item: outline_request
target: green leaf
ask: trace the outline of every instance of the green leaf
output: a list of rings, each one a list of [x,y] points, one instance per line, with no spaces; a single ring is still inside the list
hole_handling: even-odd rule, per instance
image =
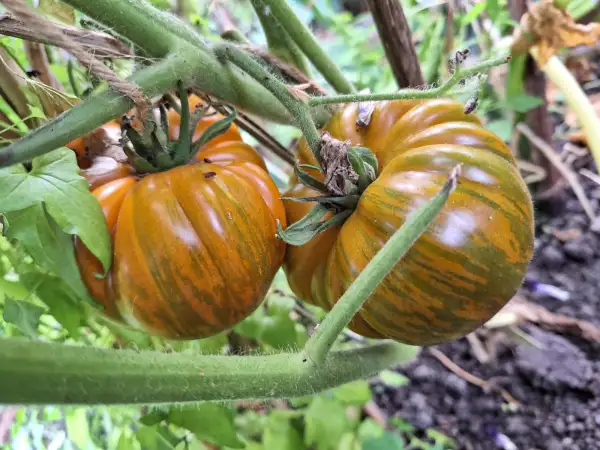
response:
[[[544,104],[544,99],[522,93],[507,99],[507,106],[517,112],[524,113],[539,106]]]
[[[70,334],[74,338],[78,338],[79,334],[79,327],[83,321],[85,313],[81,304],[78,298],[64,281],[51,275],[33,271],[26,273],[21,273],[20,277],[24,285],[30,289],[43,302],[48,306],[50,313]]]
[[[228,343],[227,335],[224,333],[222,333],[217,335],[202,339],[197,341],[197,345],[203,354],[211,355],[215,355],[222,354],[225,348]]]
[[[234,424],[234,414],[232,410],[220,404],[207,402],[195,406],[173,409],[169,412],[168,421],[173,424],[189,430],[200,440],[205,440],[216,444],[233,448],[244,448],[243,444],[238,438]]]
[[[136,446],[136,440],[134,436],[129,435],[128,430],[123,430],[120,435],[116,448],[116,450],[137,450],[138,446]]]
[[[328,213],[328,208],[318,203],[311,209],[307,215],[284,230],[277,221],[277,234],[278,238],[291,245],[300,246],[308,242],[320,233],[328,229],[339,225],[344,222],[351,213],[350,210],[343,211],[326,220],[320,220]]]
[[[305,443],[308,445],[315,445],[317,450],[324,450],[335,449],[344,432],[349,431],[349,422],[345,414],[345,409],[343,405],[337,401],[319,396],[314,399],[306,412],[305,419],[306,423],[305,436]]]
[[[88,448],[89,444],[92,440],[89,432],[89,428],[86,416],[86,408],[76,408],[67,412],[66,417],[66,424],[68,436],[71,441],[77,445],[77,447],[83,449]]]
[[[358,435],[362,442],[363,441],[369,438],[377,438],[383,435],[385,430],[379,423],[370,418],[366,418],[360,425],[358,429]]]
[[[289,417],[279,413],[282,411],[275,411],[270,414],[269,421],[263,435],[263,444],[265,449],[290,450],[303,450],[306,448],[302,440],[301,434],[299,432],[292,424]]]
[[[347,383],[334,389],[333,390],[334,397],[338,399],[342,404],[349,405],[356,405],[361,406],[367,403],[372,398],[369,383],[365,380],[358,380],[353,382]]]
[[[58,224],[47,211],[43,203],[37,203],[20,210],[6,214],[9,224],[6,230],[7,238],[18,241],[27,252],[40,267],[53,273],[70,286],[77,295],[83,299],[89,298],[88,292],[82,281],[75,257],[73,242],[71,236],[62,231]]]
[[[368,438],[363,441],[362,450],[401,450],[405,449],[405,445],[401,437],[397,435],[386,430],[382,436],[376,437],[372,437]]]
[[[136,433],[137,439],[141,446],[142,450],[171,450],[175,448],[159,431],[156,427],[141,427]]]
[[[465,26],[470,24],[477,18],[478,18],[485,9],[488,2],[482,1],[483,2],[476,3],[462,19],[462,25]]]
[[[296,333],[295,322],[287,315],[264,316],[262,323],[262,328],[260,336],[260,340],[269,345],[276,348],[287,348],[294,347],[296,342]]]
[[[29,302],[25,301],[14,300],[6,297],[4,305],[3,319],[7,322],[12,324],[18,328],[24,335],[33,338],[37,336],[37,329],[41,315],[45,313],[45,309]]]
[[[409,379],[405,376],[396,372],[389,370],[383,370],[379,375],[379,377],[384,384],[391,387],[399,387],[407,385],[409,383]]]
[[[61,148],[33,159],[31,172],[27,172],[23,165],[14,165],[0,170],[0,213],[19,211],[44,202],[48,213],[65,233],[79,236],[88,249],[100,260],[106,271],[110,268],[112,257],[111,243],[108,228],[100,204],[91,193],[87,181],[80,176],[74,151],[66,148]]]
[[[164,411],[159,409],[155,409],[144,415],[140,417],[139,422],[144,425],[149,426],[157,425],[168,418],[168,413]]]

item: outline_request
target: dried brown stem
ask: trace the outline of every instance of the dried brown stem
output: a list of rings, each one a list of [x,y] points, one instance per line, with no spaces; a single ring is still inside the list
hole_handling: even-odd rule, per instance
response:
[[[64,92],[64,88],[52,72],[50,68],[50,64],[43,44],[29,41],[25,41],[25,50],[32,70],[36,70],[39,74],[39,80],[43,83],[59,91]]]
[[[519,403],[512,395],[502,388],[492,385],[487,381],[469,373],[456,364],[442,352],[435,348],[430,348],[429,351],[437,360],[447,368],[471,384],[478,386],[486,391],[495,390],[509,403],[513,404],[514,406],[519,407]]]
[[[77,42],[84,48],[98,57],[110,57],[115,58],[132,56],[131,48],[118,39],[106,33],[91,31],[68,26],[62,24],[54,23],[53,25],[58,29],[67,37]],[[15,37],[34,42],[49,44],[55,43],[45,41],[43,36],[40,35],[35,28],[27,26],[21,21],[9,14],[0,15],[0,34]]]
[[[410,29],[400,3],[398,0],[365,0],[371,11],[388,59],[398,84],[399,88],[422,86],[425,82],[413,42]]]

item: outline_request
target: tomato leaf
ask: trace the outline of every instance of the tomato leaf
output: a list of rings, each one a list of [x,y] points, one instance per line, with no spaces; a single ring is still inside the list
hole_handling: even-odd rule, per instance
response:
[[[64,233],[56,222],[48,213],[43,203],[37,203],[18,211],[6,214],[9,224],[6,228],[6,235],[8,239],[18,241],[27,252],[40,267],[51,272],[67,283],[80,298],[88,299],[88,292],[81,279],[75,258],[72,238],[68,234]]]
[[[73,338],[78,338],[79,334],[79,327],[83,321],[85,314],[83,310],[79,299],[64,281],[52,275],[39,272],[33,271],[25,273],[20,272],[20,278],[23,284],[43,302],[48,306],[50,314],[68,331]]]
[[[305,419],[306,423],[305,436],[305,443],[310,446],[314,445],[317,450],[324,450],[335,449],[341,438],[344,433],[349,430],[349,422],[346,416],[344,406],[335,400],[319,396],[314,399],[306,412]]]
[[[386,430],[382,436],[376,437],[371,437],[364,440],[362,446],[362,450],[403,450],[406,448],[404,443],[400,436]]]
[[[65,233],[79,236],[88,249],[100,260],[107,271],[110,267],[112,251],[109,233],[101,207],[89,190],[89,186],[85,179],[80,176],[74,152],[66,148],[61,148],[33,159],[31,171],[27,171],[23,165],[14,165],[0,170],[0,214],[22,210],[43,202],[46,206],[47,211]]]
[[[399,387],[409,384],[409,379],[405,376],[396,372],[389,370],[383,370],[379,375],[379,377],[384,384],[391,387]]]
[[[287,315],[277,315],[270,317],[264,317],[262,325],[262,332],[260,336],[260,340],[269,345],[276,348],[289,348],[295,346],[296,340],[296,335],[295,322]]]
[[[5,298],[3,318],[6,322],[14,325],[26,336],[33,338],[37,336],[37,329],[41,315],[45,313],[45,309],[39,306],[26,301],[15,300],[8,297]]]
[[[281,411],[275,411],[270,415],[268,424],[265,429],[263,435],[263,444],[265,449],[290,450],[303,450],[306,448],[302,441],[301,433],[290,423],[290,418],[282,414]]]
[[[299,246],[303,245],[311,240],[318,234],[328,229],[336,226],[340,224],[351,214],[350,210],[340,212],[330,219],[324,221],[320,221],[328,211],[326,207],[320,204],[316,204],[306,216],[283,230],[279,222],[277,222],[277,237],[290,245]]]
[[[333,390],[334,397],[341,403],[345,405],[356,405],[360,406],[365,404],[371,400],[371,392],[369,384],[366,380],[358,380],[353,382],[347,383],[334,389]]]
[[[234,414],[232,410],[222,405],[215,403],[202,403],[196,406],[174,409],[171,410],[168,417],[168,422],[191,431],[200,440],[205,440],[221,446],[227,446],[233,448],[244,448],[244,444],[239,439],[237,435],[234,423]]]
[[[142,449],[147,450],[171,450],[176,447],[164,437],[159,431],[156,427],[141,427],[136,433],[137,440],[140,444]]]

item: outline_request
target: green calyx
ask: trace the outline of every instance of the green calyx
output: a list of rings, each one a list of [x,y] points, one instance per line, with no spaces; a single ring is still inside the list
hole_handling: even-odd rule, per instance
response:
[[[177,140],[169,140],[169,125],[165,106],[161,103],[158,107],[160,114],[160,122],[156,121],[152,116],[145,119],[141,133],[133,127],[131,118],[125,116],[121,124],[123,149],[130,163],[138,173],[153,173],[170,169],[174,167],[188,163],[204,145],[214,138],[226,132],[237,117],[235,108],[227,117],[212,124],[197,140],[193,142],[193,134],[199,122],[209,114],[208,108],[201,108],[197,111],[191,112],[189,106],[187,92],[179,82],[179,96],[181,100],[180,114],[181,118],[179,136]]]
[[[308,197],[284,197],[283,201],[308,202],[316,203],[306,216],[289,226],[284,231],[278,223],[277,237],[290,245],[300,246],[305,244],[324,231],[342,225],[355,209],[362,193],[377,178],[378,164],[376,157],[367,147],[349,147],[346,154],[347,158],[341,157],[329,164],[326,157],[324,164],[327,169],[305,164],[300,164],[293,167],[299,182],[324,195]],[[315,170],[326,175],[324,183],[302,169]],[[326,218],[327,213],[331,213],[330,217]],[[332,180],[336,175],[338,180]]]

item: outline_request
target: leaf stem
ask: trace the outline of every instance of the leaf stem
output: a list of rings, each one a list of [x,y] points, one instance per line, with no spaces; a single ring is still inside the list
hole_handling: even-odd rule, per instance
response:
[[[585,134],[588,146],[591,152],[597,167],[600,167],[600,119],[594,107],[577,81],[564,64],[558,57],[553,56],[540,68],[546,75],[560,90],[565,96],[566,101],[573,110]],[[537,49],[534,47],[529,51],[537,62]]]
[[[424,90],[411,88],[389,93],[369,94],[353,94],[333,96],[314,97],[310,99],[309,105],[313,106],[330,104],[390,100],[415,99],[423,99],[436,98],[446,94],[451,93],[451,89],[461,81],[479,73],[485,72],[491,68],[504,64],[509,60],[508,56],[499,57],[487,60],[467,68],[458,68],[448,80],[436,88]]]
[[[339,335],[382,281],[391,271],[426,229],[443,207],[451,194],[456,187],[460,173],[460,166],[456,166],[439,193],[411,214],[403,225],[392,236],[384,246],[374,257],[337,302],[314,333],[307,342],[303,351],[307,358],[316,366],[323,364],[327,359],[328,354]]]
[[[230,62],[238,67],[258,81],[274,95],[287,109],[295,119],[297,125],[304,135],[318,162],[320,162],[320,135],[315,125],[311,116],[309,107],[303,102],[292,95],[288,87],[282,83],[251,56],[231,43],[222,43],[214,47],[214,51],[218,58]]]
[[[333,352],[321,367],[313,367],[298,353],[286,353],[264,356],[209,356],[192,353],[164,353],[153,351],[112,350],[24,340],[18,338],[0,339],[0,404],[149,404],[248,399],[289,398],[309,395],[354,380],[371,376],[382,370],[411,360],[419,349],[387,341],[359,348]]]
[[[328,55],[324,52],[319,43],[313,34],[297,16],[286,0],[261,0],[270,8],[270,12],[317,69],[337,92],[346,94],[355,92],[355,88],[344,76],[342,71]]]

